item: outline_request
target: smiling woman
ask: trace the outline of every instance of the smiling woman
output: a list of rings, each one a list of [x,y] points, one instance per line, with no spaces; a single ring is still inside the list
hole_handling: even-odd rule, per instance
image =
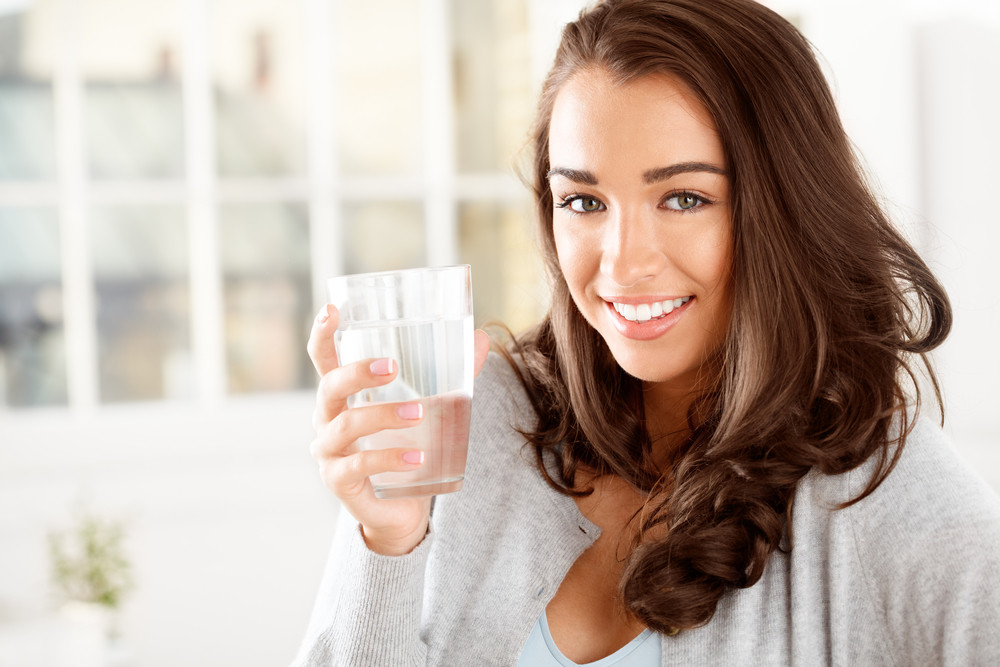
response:
[[[951,330],[951,307],[943,288],[880,207],[863,177],[810,44],[787,21],[751,0],[603,0],[567,26],[538,107],[532,142],[537,230],[552,292],[552,307],[540,323],[486,360],[476,383],[464,490],[425,502],[377,501],[366,476],[404,467],[402,455],[358,451],[354,439],[401,425],[391,410],[346,410],[348,394],[391,381],[372,360],[339,368],[330,351],[339,313],[328,304],[315,319],[308,347],[321,379],[313,453],[325,482],[346,510],[300,660],[304,664],[552,665],[771,664],[990,664],[1000,661],[1000,604],[990,584],[1000,578],[1000,499],[957,459],[941,429],[923,414],[918,374],[925,368],[939,407],[941,397],[926,357]]]

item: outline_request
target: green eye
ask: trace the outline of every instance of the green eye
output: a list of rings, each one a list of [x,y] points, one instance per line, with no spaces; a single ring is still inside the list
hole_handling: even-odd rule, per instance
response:
[[[558,208],[568,208],[575,213],[581,214],[598,212],[606,209],[605,205],[599,200],[590,196],[578,195],[566,196],[561,202],[554,204]]]
[[[573,200],[570,204],[571,209],[577,212],[593,212],[601,210],[603,206],[599,200],[588,197],[581,197]]]
[[[708,202],[704,198],[692,193],[683,192],[670,196],[665,200],[664,205],[669,209],[679,211],[691,211]]]

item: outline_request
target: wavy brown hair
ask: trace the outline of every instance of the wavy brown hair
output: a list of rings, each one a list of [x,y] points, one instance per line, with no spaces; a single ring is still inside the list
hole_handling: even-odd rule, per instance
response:
[[[590,475],[617,475],[648,496],[637,518],[640,534],[626,560],[619,591],[625,607],[652,629],[691,628],[708,623],[725,591],[754,585],[786,533],[796,483],[813,468],[833,476],[875,459],[875,473],[856,501],[870,494],[895,467],[919,403],[919,372],[924,368],[940,406],[938,384],[925,354],[943,342],[952,324],[947,295],[918,255],[888,220],[867,182],[843,129],[831,93],[807,41],[784,18],[749,0],[606,0],[566,26],[553,68],[543,86],[533,137],[533,184],[541,244],[551,284],[552,306],[541,324],[515,342],[519,370],[539,419],[525,434],[549,483],[565,494],[587,494]],[[641,382],[625,373],[575,306],[557,260],[552,227],[553,203],[548,181],[548,131],[555,97],[569,77],[587,68],[601,68],[622,84],[650,74],[669,74],[684,82],[710,112],[723,143],[730,181],[733,247],[731,320],[725,342],[717,352],[703,392],[691,404],[686,431],[671,436],[672,458],[666,469],[653,463],[654,444],[646,428]]]

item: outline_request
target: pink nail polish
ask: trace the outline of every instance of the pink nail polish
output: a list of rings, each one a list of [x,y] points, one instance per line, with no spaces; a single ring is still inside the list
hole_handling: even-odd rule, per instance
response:
[[[383,376],[391,374],[395,369],[395,363],[392,359],[385,358],[381,359],[377,359],[370,364],[370,370],[374,375]]]
[[[405,463],[410,464],[418,464],[423,462],[424,458],[424,452],[419,450],[413,450],[402,453],[402,459]]]
[[[423,406],[418,403],[409,403],[398,406],[396,410],[397,415],[402,419],[413,420],[421,418],[423,414]]]

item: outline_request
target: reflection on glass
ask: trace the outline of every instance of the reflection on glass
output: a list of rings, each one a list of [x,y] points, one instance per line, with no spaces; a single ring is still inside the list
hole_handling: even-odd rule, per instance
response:
[[[30,406],[66,404],[67,393],[58,224],[54,209],[0,208],[0,406]]]
[[[189,324],[188,243],[183,209],[179,207],[120,206],[95,208],[91,213],[92,251],[96,289],[99,385],[102,403],[191,397],[193,377]]]
[[[334,36],[337,91],[335,96],[340,168],[345,175],[419,174],[421,162],[421,86],[420,3],[409,0],[381,0],[377,2],[339,2],[335,14]]]
[[[344,246],[342,254],[346,274],[414,268],[425,265],[427,258],[422,206],[415,202],[368,202],[345,205],[344,210]]]
[[[216,117],[215,128],[218,171],[222,177],[251,177],[301,174],[305,172],[305,64],[300,4],[271,0],[216,0],[212,5],[212,64],[215,87]]]
[[[508,170],[516,154],[526,141],[534,107],[530,63],[530,39],[528,27],[526,0],[479,0],[472,2],[454,0],[451,4],[454,54],[458,169],[463,172]]]
[[[29,30],[35,17],[31,11],[37,7],[31,3],[15,3],[14,7],[6,7],[12,3],[0,3],[0,180],[37,180],[54,179],[56,172],[53,96],[51,77],[53,44],[51,39],[46,40],[44,31]]]
[[[85,84],[85,133],[90,175],[99,179],[157,178],[178,178],[183,176],[184,167],[182,105],[179,68],[182,61],[183,5],[152,0],[109,3],[105,0],[82,0],[78,15],[84,23],[78,31]]]
[[[284,391],[312,387],[314,374],[303,344],[307,337],[312,318],[312,306],[308,218],[304,206],[299,204],[242,204],[223,206],[220,211],[220,241],[225,303],[225,334],[228,386],[231,393]]]
[[[475,323],[478,327],[489,321],[501,321],[516,334],[536,323],[544,313],[548,305],[544,271],[530,224],[531,208],[527,201],[520,205],[489,202],[474,202],[462,204],[459,210],[459,242],[460,262],[472,265],[474,292]]]

